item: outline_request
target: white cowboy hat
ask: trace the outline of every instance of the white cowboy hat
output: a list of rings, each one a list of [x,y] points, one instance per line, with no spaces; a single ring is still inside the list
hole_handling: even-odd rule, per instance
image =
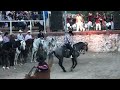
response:
[[[32,32],[30,30],[26,32]]]
[[[24,32],[21,30],[19,30],[19,32]]]
[[[4,33],[2,32],[0,31],[0,33]]]

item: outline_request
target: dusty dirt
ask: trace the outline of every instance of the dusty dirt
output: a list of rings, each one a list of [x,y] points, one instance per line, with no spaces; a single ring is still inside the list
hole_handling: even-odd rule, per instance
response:
[[[52,66],[51,75],[51,79],[119,79],[120,77],[120,53],[92,53],[88,52],[84,55],[79,56],[78,61],[77,59],[78,63],[78,64],[76,68],[75,68],[73,72],[70,72],[70,68],[72,64],[71,60],[69,59],[71,58],[64,58],[64,62],[63,64],[65,67],[67,71],[68,72],[63,72],[61,68],[59,67],[58,63],[58,59],[55,58],[53,68]],[[20,65],[15,66],[16,68],[15,70],[12,66],[9,70],[3,70],[1,66],[0,67],[0,79],[23,79],[25,75],[26,74],[27,74],[34,65],[37,65],[37,63],[33,63],[29,62],[25,64],[22,66],[18,66]]]

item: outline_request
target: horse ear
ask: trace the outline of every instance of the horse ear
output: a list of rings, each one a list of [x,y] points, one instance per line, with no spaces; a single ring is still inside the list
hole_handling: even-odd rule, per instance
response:
[[[87,42],[83,42],[87,45],[89,44]]]
[[[52,38],[52,42],[54,39],[55,38]]]

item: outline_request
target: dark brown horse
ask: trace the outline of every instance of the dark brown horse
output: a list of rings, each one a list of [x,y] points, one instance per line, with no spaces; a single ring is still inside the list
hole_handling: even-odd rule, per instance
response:
[[[48,67],[48,70],[42,71],[38,71],[36,67],[33,67],[29,73],[25,75],[25,78],[23,79],[50,79],[50,69]],[[36,68],[35,72],[32,76],[31,74],[34,68]]]
[[[26,76],[25,79],[50,79],[50,70],[49,66],[45,61],[47,57],[47,52],[43,49],[43,45],[41,44],[39,44],[39,46],[38,50],[36,54],[36,56],[37,60],[36,58],[37,62],[39,62],[38,66],[36,67],[34,66]],[[31,75],[32,73],[35,68],[35,72],[32,77]]]

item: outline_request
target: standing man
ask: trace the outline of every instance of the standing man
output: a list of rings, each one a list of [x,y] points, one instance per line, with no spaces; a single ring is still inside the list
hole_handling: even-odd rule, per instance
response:
[[[28,32],[27,30],[27,35],[25,37],[25,41],[29,40],[27,39],[32,39],[32,35],[29,33],[31,33],[30,29]]]
[[[77,14],[76,19],[77,31],[82,30],[83,30],[83,18],[81,14]]]
[[[93,28],[93,17],[92,13],[89,13],[88,16],[88,29],[89,31],[92,26]]]
[[[114,30],[114,23],[113,18],[114,20],[113,15],[112,13],[111,15],[111,19],[110,17],[111,25],[111,30]]]
[[[21,40],[20,41],[24,40],[24,37],[22,33],[24,31],[20,30],[19,29],[19,34],[17,36],[17,40]]]
[[[100,22],[101,18],[100,15],[97,11],[95,19],[96,29],[97,30],[101,30],[101,20]]]

